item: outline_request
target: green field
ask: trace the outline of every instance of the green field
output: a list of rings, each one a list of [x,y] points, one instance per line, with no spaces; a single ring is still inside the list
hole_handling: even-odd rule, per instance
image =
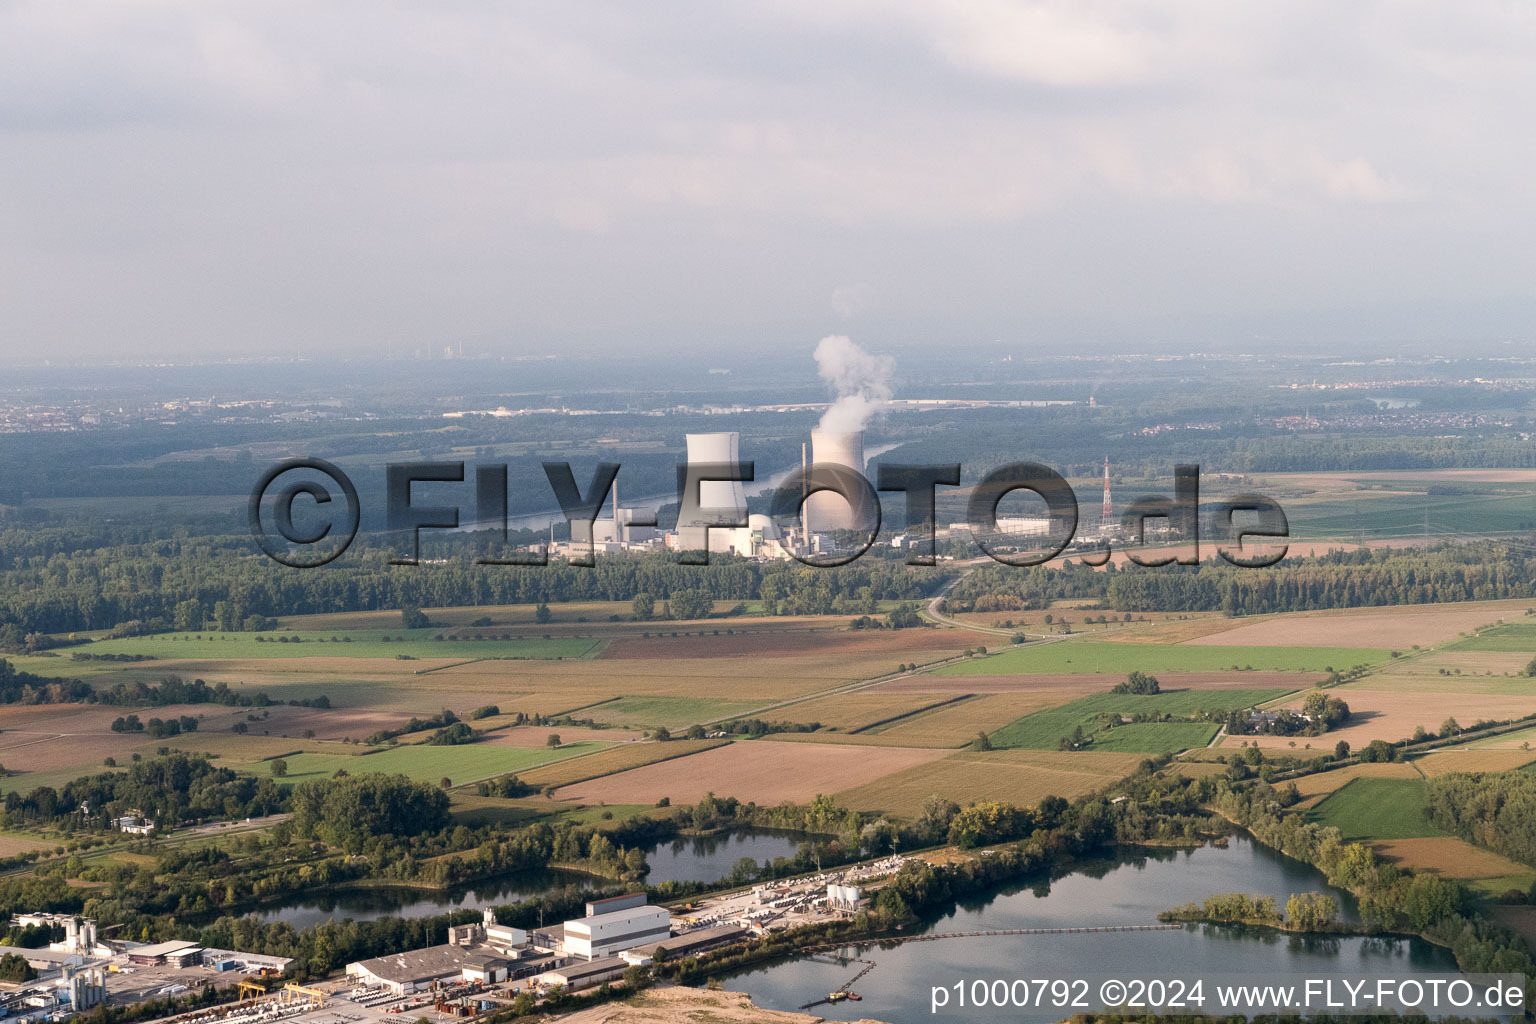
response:
[[[534,766],[602,749],[604,744],[589,742],[570,743],[557,749],[508,747],[482,743],[454,746],[404,745],[365,755],[302,753],[284,759],[289,767],[282,784],[289,784],[311,778],[329,778],[342,768],[353,774],[367,772],[400,773],[419,781],[436,782],[445,777],[458,784],[505,773],[522,771]],[[257,765],[254,772],[270,771],[270,765]]]
[[[584,658],[597,652],[604,642],[583,637],[519,638],[507,640],[436,640],[441,631],[431,628],[419,630],[388,630],[284,631],[268,633],[169,633],[99,641],[74,649],[70,653],[145,655],[161,659],[246,659],[311,657],[394,658],[401,655],[425,659],[533,659]]]
[[[689,726],[743,714],[763,705],[764,701],[748,701],[658,696],[622,697],[576,713],[577,718],[588,718],[603,724],[648,728],[665,727],[670,730],[685,729]]]
[[[1340,788],[1307,813],[1308,820],[1338,828],[1345,839],[1350,841],[1434,837],[1447,835],[1425,820],[1426,782],[1416,779],[1356,778]]]
[[[1334,537],[1353,537],[1363,529],[1368,535],[1416,536],[1422,531],[1426,513],[1436,522],[1455,523],[1458,530],[1491,534],[1525,532],[1531,529],[1536,496],[1529,485],[1514,483],[1456,485],[1467,488],[1467,493],[1425,496],[1422,491],[1444,481],[1432,479],[1406,480],[1373,482],[1373,488],[1383,496],[1367,496],[1357,500],[1346,497],[1317,499],[1282,498],[1292,527],[1291,536],[1299,538]]]
[[[1219,672],[1250,669],[1325,673],[1330,667],[1341,671],[1357,664],[1387,661],[1391,652],[1382,649],[1251,646],[1236,647],[1068,641],[1032,644],[1016,647],[995,656],[961,662],[935,669],[933,675],[946,676],[1031,674],[1125,674],[1135,670],[1146,672]]]
[[[1536,653],[1536,623],[1516,622],[1497,625],[1485,630],[1474,636],[1464,638],[1447,645],[1446,650],[1528,653]]]
[[[1171,753],[1207,746],[1220,728],[1213,722],[1163,722],[1159,723],[1137,723],[1123,724],[1095,734],[1089,749],[1096,752]]]
[[[1103,714],[1165,713],[1176,716],[1244,709],[1290,692],[1282,689],[1255,689],[1251,690],[1181,690],[1155,695],[1098,694],[1022,717],[991,734],[989,738],[995,748],[1056,750],[1062,738],[1071,735],[1077,726],[1094,738],[1090,750],[1157,753],[1172,752],[1207,745],[1218,729],[1217,723],[1192,721],[1124,723],[1105,730],[1096,716]]]

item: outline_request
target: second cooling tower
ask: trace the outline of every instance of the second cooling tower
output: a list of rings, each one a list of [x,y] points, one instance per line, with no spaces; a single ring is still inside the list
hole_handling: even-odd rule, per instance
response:
[[[691,466],[710,464],[739,467],[739,434],[735,432],[686,433],[687,462]],[[699,486],[699,506],[706,510],[722,510],[723,514],[713,518],[722,523],[731,523],[745,520],[747,515],[747,501],[741,481],[700,481]]]
[[[874,511],[862,498],[852,505],[840,494],[829,491],[821,491],[810,496],[806,503],[806,513],[810,529],[815,532],[825,532],[837,530],[866,530],[872,528],[874,521]],[[863,474],[865,470],[862,432],[839,432],[816,430],[811,433],[812,463],[817,466],[832,464],[843,466]]]

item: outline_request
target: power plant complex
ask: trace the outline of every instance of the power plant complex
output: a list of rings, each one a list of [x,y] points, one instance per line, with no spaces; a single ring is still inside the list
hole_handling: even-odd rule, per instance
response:
[[[824,491],[809,494],[803,501],[800,527],[787,532],[766,514],[749,513],[746,485],[740,480],[696,479],[702,467],[728,467],[727,476],[740,466],[740,434],[733,431],[685,434],[687,475],[677,529],[667,532],[657,528],[638,510],[620,505],[618,482],[614,483],[609,507],[590,525],[575,522],[570,543],[550,543],[551,552],[558,555],[601,554],[659,549],[732,554],[750,558],[781,559],[824,551],[832,546],[831,535],[838,531],[868,531],[878,523],[878,510],[864,493],[851,502],[838,492]],[[814,430],[808,448],[802,444],[802,470],[833,466],[865,473],[863,433]]]
[[[590,525],[590,542],[586,523],[573,523],[573,542],[550,545],[553,554],[585,555],[588,543],[599,554],[654,550],[697,551],[773,560],[821,555],[848,544],[848,534],[865,535],[880,523],[878,501],[867,491],[854,490],[854,501],[835,490],[810,491],[816,470],[834,467],[856,472],[868,478],[862,433],[814,429],[800,453],[801,515],[799,525],[780,524],[765,514],[748,512],[747,488],[742,480],[697,479],[704,466],[728,471],[703,475],[731,476],[740,465],[740,435],[736,432],[686,433],[687,473],[683,489],[693,491],[692,500],[683,501],[676,530],[663,531],[638,509],[621,507],[615,480],[610,507]],[[1053,521],[1045,514],[1002,513],[985,527],[958,521],[935,531],[940,538],[962,533],[1017,537],[1021,543],[1035,543],[1050,533]],[[1103,463],[1102,497],[1097,524],[1091,523],[1074,549],[1122,539],[1122,528],[1114,517],[1110,484],[1110,465],[1107,456]],[[796,476],[790,470],[778,484],[794,487]],[[904,540],[899,535],[891,542],[898,547]]]

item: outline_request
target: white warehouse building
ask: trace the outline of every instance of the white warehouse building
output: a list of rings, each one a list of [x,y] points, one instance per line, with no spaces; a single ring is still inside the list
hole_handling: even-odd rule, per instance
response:
[[[589,960],[612,956],[624,950],[669,938],[671,931],[671,914],[663,907],[639,906],[568,921],[563,926],[563,951],[566,955],[583,957]]]

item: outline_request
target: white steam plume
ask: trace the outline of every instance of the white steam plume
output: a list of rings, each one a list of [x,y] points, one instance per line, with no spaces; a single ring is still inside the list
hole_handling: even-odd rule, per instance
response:
[[[870,418],[881,410],[892,396],[893,361],[888,357],[870,355],[844,335],[836,335],[822,338],[814,352],[819,374],[835,390],[836,398],[819,423],[820,430],[848,433],[862,430]]]

